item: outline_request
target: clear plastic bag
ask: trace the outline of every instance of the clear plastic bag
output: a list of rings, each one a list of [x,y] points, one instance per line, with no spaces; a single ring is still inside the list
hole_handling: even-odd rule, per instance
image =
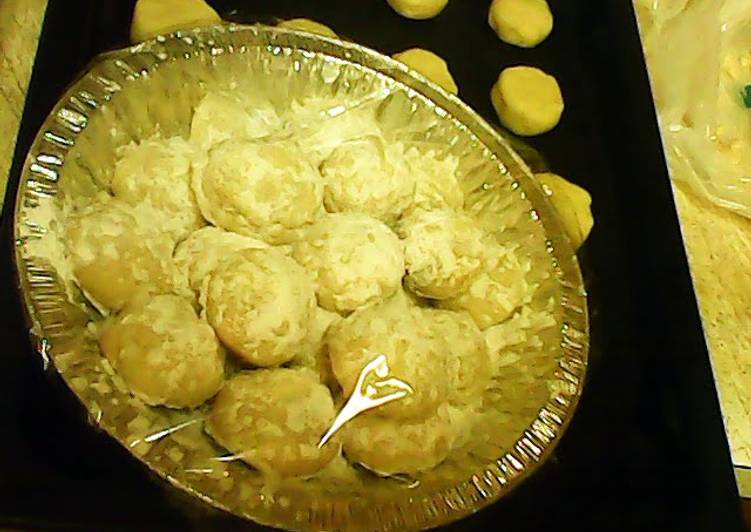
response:
[[[751,3],[746,0],[636,0],[642,15],[646,17],[642,22],[644,44],[649,57],[652,86],[659,112],[666,151],[674,180],[685,182],[717,204],[751,218],[751,110],[745,107],[742,95],[745,86],[751,85]]]

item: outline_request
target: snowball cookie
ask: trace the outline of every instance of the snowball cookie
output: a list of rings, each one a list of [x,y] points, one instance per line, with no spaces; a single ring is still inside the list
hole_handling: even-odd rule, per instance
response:
[[[302,31],[310,33],[317,34],[332,38],[338,38],[337,34],[329,27],[319,22],[304,18],[298,18],[294,19],[279,22],[277,26],[289,29]]]
[[[563,98],[558,84],[555,78],[534,67],[522,66],[504,68],[491,91],[491,100],[502,124],[512,132],[522,136],[530,136],[542,134],[554,128],[560,120],[564,107]]]
[[[451,404],[456,405],[477,404],[482,398],[482,394],[489,384],[491,375],[490,356],[484,336],[472,318],[468,313],[426,308],[422,312],[434,332],[436,340],[441,343],[440,348],[446,359],[448,380],[448,399]]]
[[[365,414],[356,417],[344,426],[342,433],[342,441],[344,453],[349,461],[360,463],[379,473],[386,474],[414,474],[434,468],[447,458],[452,451],[464,442],[463,431],[469,427],[469,414],[462,410],[443,403],[434,415],[425,420],[421,419],[410,421],[389,419],[372,414]]]
[[[376,411],[382,416],[397,419],[424,417],[433,412],[438,403],[444,400],[447,388],[447,379],[445,359],[438,351],[438,345],[433,340],[433,331],[425,321],[417,308],[409,305],[407,297],[397,295],[389,300],[360,310],[331,326],[325,336],[334,375],[342,387],[345,396],[349,397],[352,393],[360,373],[367,364],[380,354],[387,356],[391,376],[402,380],[414,388],[414,393],[393,403],[380,406]]]
[[[375,219],[361,213],[340,213],[327,216],[310,228],[305,237],[294,246],[293,257],[315,277],[318,302],[321,307],[331,311],[346,313],[368,304],[374,303],[393,295],[401,286],[401,280],[404,273],[404,260],[401,242],[388,226]]]
[[[454,94],[458,94],[458,88],[448,68],[446,61],[434,53],[430,51],[418,48],[412,48],[393,55],[394,59],[403,63],[420,73],[443,88],[450,93]]]
[[[458,210],[462,209],[464,204],[464,194],[457,179],[458,161],[454,156],[441,156],[433,149],[421,150],[413,146],[406,146],[403,155],[405,161],[415,181],[415,196],[410,210],[419,209],[430,210],[434,209],[447,208]]]
[[[119,311],[130,297],[138,293],[164,293],[185,291],[185,287],[180,284],[180,278],[171,258],[175,242],[168,233],[160,231],[165,217],[147,205],[129,206],[115,200],[98,202],[76,213],[65,224],[65,243],[76,281],[87,297],[101,310]]]
[[[459,295],[483,267],[490,239],[469,216],[447,209],[429,211],[417,210],[399,223],[399,236],[403,239],[406,274],[405,282],[407,287],[420,296],[435,299],[445,299]]]
[[[333,375],[326,345],[325,344],[325,334],[333,323],[341,319],[337,313],[331,312],[317,306],[314,312],[314,317],[309,329],[308,335],[303,343],[303,347],[299,354],[293,359],[292,363],[296,366],[306,367],[314,370],[319,377],[320,381],[330,387],[336,385],[336,381]]]
[[[191,143],[201,149],[207,150],[212,146],[226,140],[250,140],[270,135],[281,128],[282,124],[272,105],[268,101],[243,99],[235,94],[220,91],[209,93],[201,100],[194,113],[191,123]]]
[[[152,139],[144,141],[139,144],[132,143],[122,148],[119,153],[120,157],[115,165],[111,187],[115,197],[131,205],[146,202],[166,214],[165,220],[169,222],[169,227],[164,227],[179,238],[205,225],[190,185],[191,161],[193,157],[193,150],[189,143],[178,136],[168,139]]]
[[[198,318],[192,306],[186,299],[171,295],[158,295],[127,305],[121,314],[104,328],[99,340],[102,351],[135,395],[149,405],[163,405],[176,408],[196,407],[217,393],[222,386],[224,379],[224,352],[211,327],[204,321]]]
[[[176,247],[174,254],[174,262],[181,273],[186,277],[189,287],[197,292],[201,289],[221,261],[233,256],[235,252],[247,249],[267,249],[269,245],[260,240],[230,232],[212,226],[208,226],[192,233]]]
[[[334,404],[329,390],[319,382],[316,373],[306,368],[276,368],[239,373],[227,382],[215,399],[209,416],[206,422],[206,430],[218,443],[240,457],[247,463],[265,473],[283,476],[312,476],[339,455],[340,447],[334,440],[320,449],[316,445],[332,424],[336,414]]]
[[[500,39],[507,43],[521,47],[528,48],[536,46],[546,39],[553,27],[553,17],[546,0],[494,0],[491,5],[489,13],[489,24],[498,35]]]
[[[446,6],[449,0],[387,0],[388,4],[399,14],[407,18],[420,20],[432,18],[438,15]]]
[[[133,43],[141,42],[159,35],[182,29],[217,23],[221,21],[218,13],[203,0],[138,0],[134,9],[130,33],[130,38]]]
[[[293,260],[272,248],[262,250],[247,249],[239,252],[233,257],[220,263],[208,280],[206,292],[206,308],[207,318],[221,340],[243,361],[258,366],[272,366],[282,364],[292,359],[297,351],[301,342],[306,338],[315,307],[315,297],[312,284],[306,272]]]
[[[543,186],[543,190],[549,198],[559,215],[574,249],[578,249],[587,238],[594,224],[591,208],[591,197],[586,190],[553,173],[540,173],[535,176]]]
[[[320,168],[324,181],[324,205],[329,212],[362,212],[387,223],[393,223],[411,203],[414,195],[414,181],[404,165],[395,164],[390,160],[389,151],[381,137],[368,136],[360,139],[349,141],[337,147],[323,163]]]
[[[526,279],[526,274],[532,269],[528,261],[522,262],[513,250],[501,248],[500,253],[489,270],[481,273],[473,280],[466,291],[454,298],[447,299],[439,302],[441,307],[454,310],[467,310],[481,329],[497,324],[509,318],[514,311],[522,305],[527,303],[531,297],[531,288]]]
[[[271,244],[284,244],[293,241],[302,227],[315,221],[322,212],[323,183],[319,172],[293,151],[291,145],[270,144],[236,141],[226,141],[211,148],[206,166],[202,171],[193,173],[192,185],[202,213],[210,222],[224,229],[248,236],[258,237]]]

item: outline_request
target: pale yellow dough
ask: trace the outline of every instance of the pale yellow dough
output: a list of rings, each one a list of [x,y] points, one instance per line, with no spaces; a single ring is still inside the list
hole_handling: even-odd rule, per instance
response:
[[[466,290],[456,297],[440,301],[441,307],[453,310],[466,310],[482,330],[508,319],[517,308],[529,302],[531,289],[525,277],[532,267],[528,261],[521,261],[512,249],[499,249],[495,262],[488,270],[477,275]]]
[[[326,338],[333,371],[346,396],[351,395],[358,377],[365,366],[380,354],[386,355],[391,375],[411,385],[415,393],[395,402],[378,408],[379,415],[395,419],[422,418],[433,412],[437,405],[445,399],[447,386],[445,358],[434,338],[435,331],[427,324],[420,314],[420,309],[410,306],[406,296],[396,296],[388,301],[361,309],[330,327]]]
[[[218,265],[224,260],[232,257],[236,252],[247,249],[265,249],[270,246],[261,240],[230,232],[212,226],[208,226],[192,233],[176,247],[174,254],[174,261],[180,272],[185,277],[190,288],[196,292],[200,291]]]
[[[441,13],[448,3],[448,0],[387,0],[389,5],[399,14],[407,18],[420,20],[432,18]]]
[[[197,407],[218,392],[224,382],[224,353],[211,327],[197,316],[191,304],[186,299],[170,295],[158,295],[128,304],[121,314],[112,322],[106,325],[100,337],[100,345],[104,354],[135,395],[150,405],[163,405],[176,408]]]
[[[312,227],[293,249],[293,257],[314,276],[319,305],[328,310],[346,313],[368,304],[376,303],[394,294],[401,286],[401,280],[404,273],[404,260],[401,242],[393,231],[382,222],[361,213],[341,213],[328,215]]]
[[[171,259],[175,241],[169,234],[160,230],[165,223],[164,215],[145,204],[130,206],[115,200],[99,202],[78,212],[67,221],[65,239],[75,279],[88,298],[101,310],[119,311],[129,298],[140,293],[164,293],[185,291],[186,287],[180,283],[180,277]]]
[[[318,170],[296,153],[296,148],[290,144],[272,144],[236,141],[225,141],[210,149],[207,165],[193,173],[192,186],[201,211],[206,219],[226,230],[261,239],[271,244],[283,244],[298,239],[301,228],[312,223],[322,214],[323,182]]]
[[[503,125],[517,135],[526,136],[538,135],[549,131],[555,127],[559,122],[564,109],[564,103],[560,88],[555,78],[536,68],[525,66],[504,68],[491,92],[491,99],[494,107]]]
[[[328,330],[333,324],[342,319],[339,314],[317,307],[314,312],[314,317],[311,323],[306,339],[304,340],[302,349],[292,362],[294,366],[301,366],[314,370],[319,377],[320,381],[330,387],[337,385],[335,378],[332,371],[327,348],[325,344],[325,336]]]
[[[546,39],[553,27],[553,17],[546,0],[494,0],[491,5],[489,13],[489,24],[503,41],[520,47],[529,48],[536,46]]]
[[[474,222],[469,216],[447,209],[427,211],[418,210],[400,222],[398,232],[404,243],[406,278],[406,286],[420,296],[433,299],[445,299],[453,297],[464,291],[473,278],[485,266],[486,250],[490,247],[491,239]]]
[[[471,414],[461,409],[443,404],[436,413],[426,419],[412,420],[398,420],[381,417],[374,413],[358,416],[345,426],[343,433],[343,448],[348,460],[360,463],[382,474],[414,474],[434,468],[447,458],[451,451],[463,443],[466,437]]]
[[[335,149],[320,167],[325,186],[324,193],[324,205],[329,212],[362,212],[387,223],[395,222],[411,204],[414,196],[415,183],[406,166],[392,160],[389,149],[381,138],[376,136],[369,136],[343,143]]]
[[[393,58],[405,64],[439,85],[447,91],[453,94],[458,94],[458,87],[449,70],[446,61],[436,54],[430,51],[419,48],[412,48],[399,53],[393,54]]]
[[[145,202],[164,213],[166,224],[161,228],[171,232],[176,238],[180,238],[201,227],[205,224],[190,186],[190,175],[193,150],[189,143],[178,136],[168,139],[149,139],[138,144],[132,143],[122,148],[115,166],[111,187],[115,197],[131,205]]]
[[[591,196],[586,190],[553,173],[540,173],[535,175],[542,185],[544,191],[549,198],[558,213],[574,249],[578,249],[587,238],[594,224],[591,208]]]
[[[130,33],[131,42],[135,43],[145,41],[158,35],[182,29],[220,22],[221,19],[215,10],[202,0],[137,0],[134,10]]]
[[[206,291],[206,312],[208,320],[221,340],[244,362],[257,366],[273,366],[285,363],[294,357],[308,334],[315,307],[315,297],[311,281],[305,271],[293,260],[274,248],[262,250],[250,249],[238,252],[232,259],[221,262],[209,279]]]
[[[338,38],[338,35],[329,27],[319,22],[304,18],[296,18],[279,22],[278,26],[285,28],[307,32],[333,38]]]
[[[289,369],[277,368],[240,373],[227,382],[215,400],[206,423],[207,432],[220,444],[247,463],[263,472],[281,476],[313,476],[338,455],[340,446],[335,439],[320,450],[317,445],[321,437],[329,428],[335,417],[334,404],[329,390],[318,381],[318,376],[308,368]]]

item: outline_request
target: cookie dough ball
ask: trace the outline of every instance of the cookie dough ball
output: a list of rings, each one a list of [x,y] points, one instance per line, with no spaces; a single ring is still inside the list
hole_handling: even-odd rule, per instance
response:
[[[114,321],[106,325],[100,337],[100,346],[104,354],[135,395],[149,405],[162,405],[175,408],[191,408],[200,405],[218,392],[224,382],[224,353],[211,327],[197,316],[191,304],[186,299],[170,295],[159,295],[128,305]]]
[[[270,103],[262,100],[251,101],[243,99],[237,95],[224,92],[211,92],[204,97],[196,108],[191,123],[191,134],[190,139],[192,144],[203,150],[207,150],[214,145],[227,140],[249,140],[261,138],[272,134],[281,128],[282,124],[280,119]]]
[[[458,312],[436,309],[424,309],[424,316],[434,331],[436,340],[440,342],[440,349],[446,358],[448,381],[448,399],[451,404],[458,405],[476,404],[482,400],[482,394],[489,384],[491,375],[490,355],[484,336],[470,315],[465,312]]]
[[[217,23],[221,21],[218,13],[203,0],[138,0],[135,6],[131,25],[130,36],[131,42],[135,43],[144,41],[159,35],[182,29]]]
[[[404,160],[407,165],[415,181],[415,196],[410,211],[418,209],[430,210],[446,208],[460,210],[464,204],[464,194],[457,178],[458,162],[454,156],[441,156],[434,150],[420,150],[413,146],[407,146],[403,153]]]
[[[439,302],[441,307],[453,310],[467,310],[481,329],[497,324],[509,318],[516,309],[529,301],[531,289],[525,277],[531,268],[528,261],[521,261],[514,251],[509,249],[501,249],[490,270],[480,273],[470,284],[465,292],[454,298],[447,299]]]
[[[246,250],[236,253],[234,257],[220,263],[208,281],[206,292],[206,311],[208,320],[221,340],[243,361],[256,366],[272,366],[282,364],[292,359],[297,351],[301,342],[306,338],[315,307],[315,297],[312,284],[305,271],[293,260],[274,249],[270,248],[265,250]]]
[[[290,109],[285,116],[294,126],[294,133],[305,157],[318,167],[330,156],[334,149],[349,141],[369,136],[381,136],[381,131],[375,116],[375,102],[371,105],[367,101],[342,111],[342,100],[329,97],[309,97],[302,101],[293,101],[290,105]]]
[[[132,143],[121,150],[120,157],[115,166],[111,187],[115,197],[130,205],[146,202],[166,214],[165,219],[171,225],[165,228],[179,238],[205,225],[190,185],[191,162],[193,158],[193,151],[190,145],[179,136],[168,139],[153,139],[144,141],[139,144]]]
[[[578,249],[587,238],[594,224],[591,208],[591,197],[586,190],[553,173],[540,173],[535,176],[541,182],[544,191],[549,198],[559,215],[568,236],[574,248]]]
[[[178,245],[174,253],[174,261],[179,270],[185,277],[190,288],[198,293],[221,261],[233,256],[236,252],[248,249],[267,249],[269,245],[260,240],[226,231],[212,226],[208,226],[194,232]]]
[[[395,419],[418,418],[428,416],[445,397],[447,381],[445,359],[438,351],[438,345],[433,340],[433,332],[415,307],[409,306],[407,298],[397,296],[385,302],[362,309],[331,326],[326,336],[326,340],[333,371],[347,398],[352,394],[359,375],[365,366],[381,353],[387,357],[391,377],[400,379],[413,387],[414,393],[377,409],[378,415]]]
[[[564,109],[564,103],[560,88],[555,78],[536,68],[524,66],[505,68],[501,73],[491,92],[491,100],[502,124],[515,134],[522,136],[529,136],[538,135],[549,131],[555,127],[559,122]]]
[[[405,167],[391,162],[388,151],[381,137],[370,136],[345,143],[336,148],[320,167],[324,182],[324,205],[329,212],[362,212],[387,223],[393,223],[411,203],[414,195],[414,182]]]
[[[333,324],[342,318],[336,313],[331,312],[317,306],[314,312],[314,317],[309,329],[308,335],[304,341],[302,350],[293,360],[294,365],[308,368],[314,370],[319,377],[320,381],[330,387],[336,386],[337,384],[332,372],[331,366],[325,341],[325,336],[328,330]]]
[[[425,420],[407,421],[384,418],[376,415],[366,414],[356,417],[343,428],[343,450],[349,461],[360,463],[381,474],[414,474],[434,468],[446,459],[453,450],[463,443],[463,431],[467,426],[468,414],[459,409],[443,404],[436,414]]]
[[[332,424],[336,414],[330,391],[319,382],[315,373],[307,368],[288,369],[276,368],[238,374],[226,383],[214,402],[206,424],[207,432],[221,445],[250,465],[267,474],[283,476],[312,476],[334,459],[339,453],[340,447],[334,439],[321,449],[317,447],[319,440]]]
[[[393,58],[405,64],[439,85],[451,94],[458,94],[458,88],[448,68],[446,61],[434,53],[430,51],[418,48],[414,48],[392,55]]]
[[[281,27],[321,35],[332,38],[338,38],[337,34],[329,27],[319,22],[304,18],[298,18],[280,22],[277,26]]]
[[[235,141],[226,141],[211,149],[204,171],[194,173],[192,185],[203,216],[214,224],[227,230],[249,236],[258,237],[271,244],[284,244],[295,240],[303,227],[315,221],[322,213],[323,183],[319,172],[294,152],[291,145],[269,144]]]
[[[446,6],[449,0],[387,0],[389,5],[399,14],[407,18],[419,20],[432,18],[438,15]]]
[[[500,39],[507,43],[521,47],[528,48],[536,46],[546,39],[553,27],[553,17],[546,0],[494,0],[491,5],[489,13],[489,24],[498,35]]]
[[[98,202],[73,215],[66,223],[65,236],[66,247],[76,281],[87,297],[102,311],[119,311],[129,298],[139,293],[164,293],[184,291],[185,287],[180,285],[178,273],[171,259],[174,241],[168,233],[160,230],[165,224],[164,216],[148,206],[143,204],[133,207],[114,200]]]
[[[417,210],[399,223],[399,234],[404,243],[406,276],[405,280],[408,288],[421,296],[434,299],[446,299],[456,296],[465,290],[476,274],[483,268],[487,249],[491,242],[490,238],[481,230],[469,216],[448,209],[429,211]]]
[[[394,294],[401,286],[401,280],[404,273],[404,260],[401,243],[396,235],[383,223],[366,215],[357,213],[341,213],[327,216],[311,228],[304,239],[296,244],[293,251],[294,258],[315,276],[318,304],[328,310],[343,313],[352,311],[360,307],[380,301]]]

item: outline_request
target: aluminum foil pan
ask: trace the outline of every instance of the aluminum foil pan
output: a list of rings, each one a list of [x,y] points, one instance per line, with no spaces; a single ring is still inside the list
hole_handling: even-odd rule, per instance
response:
[[[31,340],[51,371],[56,371],[89,412],[92,424],[117,440],[161,478],[215,506],[263,524],[294,530],[419,529],[443,525],[481,509],[510,491],[544,462],[556,445],[573,414],[582,389],[588,353],[588,323],[585,294],[576,257],[552,209],[524,163],[501,136],[466,105],[402,64],[359,45],[277,28],[230,24],[179,32],[104,55],[66,92],[44,123],[26,159],[16,202],[15,225],[17,270],[31,325]],[[546,306],[555,321],[524,345],[509,342],[500,352],[502,362],[494,397],[502,407],[479,427],[484,439],[462,455],[416,478],[381,478],[367,471],[356,471],[357,483],[342,485],[337,461],[317,479],[300,479],[276,485],[217,446],[203,431],[204,408],[188,411],[149,407],[133,396],[99,351],[88,324],[101,318],[70,285],[62,244],[54,238],[64,223],[65,209],[88,203],[109,180],[118,147],[160,132],[163,136],[187,135],[193,109],[204,94],[215,88],[247,90],[246,82],[274,97],[279,105],[304,94],[337,98],[345,108],[366,101],[378,106],[379,119],[397,126],[414,141],[439,146],[459,159],[459,176],[469,208],[497,230],[497,238],[518,242],[543,280],[532,304]]]

